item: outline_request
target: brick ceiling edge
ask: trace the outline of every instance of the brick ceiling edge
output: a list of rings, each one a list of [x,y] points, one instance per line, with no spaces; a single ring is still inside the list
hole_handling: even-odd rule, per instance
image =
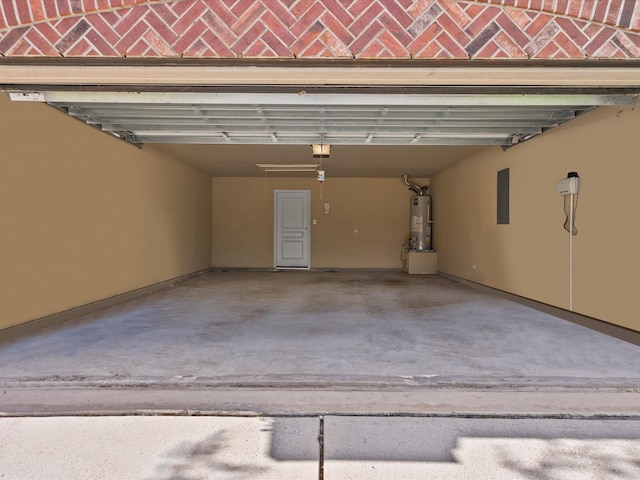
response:
[[[640,58],[640,10],[636,0],[610,0],[606,2],[583,2],[579,0],[539,2],[537,8],[528,0],[486,0],[466,1],[426,0],[389,2],[353,0],[348,9],[363,3],[369,7],[357,7],[359,13],[371,11],[370,6],[381,5],[390,9],[374,21],[381,27],[376,34],[387,36],[377,45],[368,45],[371,27],[350,44],[340,42],[339,34],[328,28],[322,31],[317,28],[318,21],[305,30],[297,33],[291,42],[274,42],[261,50],[242,51],[243,43],[253,41],[250,29],[232,40],[240,47],[206,51],[200,55],[174,46],[163,35],[162,25],[154,31],[131,30],[124,32],[120,38],[113,37],[110,44],[93,33],[93,42],[103,45],[104,50],[78,45],[96,26],[85,21],[90,18],[100,24],[117,12],[139,12],[139,19],[151,11],[171,7],[179,14],[185,14],[196,5],[210,5],[202,0],[67,0],[42,0],[27,2],[1,2],[0,7],[0,55],[8,57],[82,57],[217,58],[295,58],[301,56],[307,58],[439,58],[443,59],[486,58],[542,59],[555,58]],[[421,17],[412,19],[411,28],[419,30],[416,24],[430,20],[435,8],[453,20],[463,9],[488,8],[511,10],[514,25],[519,22],[522,31],[506,31],[504,18],[482,24],[483,19],[474,19],[467,32],[469,38],[460,39],[462,28],[455,24],[450,31],[434,28],[432,32],[419,32],[421,38],[413,38],[413,42],[419,45],[423,35],[439,35],[441,42],[452,41],[437,52],[431,50],[413,51],[408,44],[402,44],[403,35],[409,42],[408,25],[403,25],[406,31],[397,28],[402,22],[402,16],[408,17],[420,9]],[[297,21],[317,6],[326,7],[322,1],[306,2],[306,9],[288,11],[278,0],[260,0],[253,3],[264,10],[274,6]],[[572,35],[582,40],[582,47],[566,43],[567,49],[558,57],[542,42],[563,41]],[[519,50],[516,39],[503,38],[503,44],[491,54],[484,42],[489,35],[508,37],[522,35]],[[304,45],[307,50],[295,49],[304,36],[312,37],[322,34],[325,50],[316,52],[318,45]],[[530,54],[522,45],[537,25],[550,21],[548,17],[558,18],[558,23],[528,39]],[[252,13],[242,12],[235,22],[247,21],[247,25],[257,19]],[[125,37],[133,37],[140,34],[140,43],[125,45]],[[74,27],[61,33],[55,29],[71,25],[75,19]],[[331,11],[328,20],[340,18],[340,12]],[[178,44],[185,30],[167,34],[177,36]],[[557,27],[565,20],[567,32]],[[127,21],[135,21],[136,14],[131,14]],[[47,32],[54,38],[47,45]],[[528,16],[532,23],[523,28]],[[339,33],[342,26],[337,24],[335,31]],[[540,20],[534,18],[533,14],[542,15]]]

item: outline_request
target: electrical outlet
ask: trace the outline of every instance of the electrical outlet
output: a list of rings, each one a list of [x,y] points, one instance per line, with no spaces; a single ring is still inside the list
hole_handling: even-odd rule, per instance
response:
[[[473,264],[472,267],[473,270],[477,270],[477,265],[475,264]]]

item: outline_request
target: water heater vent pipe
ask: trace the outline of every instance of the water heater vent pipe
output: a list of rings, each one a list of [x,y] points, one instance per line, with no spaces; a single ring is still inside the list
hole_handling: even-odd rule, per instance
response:
[[[408,179],[409,176],[405,173],[402,178],[403,178],[404,182],[409,188],[411,190],[417,194],[417,195],[421,196],[425,195],[428,190],[429,186],[422,186],[424,187],[419,186],[416,184],[410,183]]]

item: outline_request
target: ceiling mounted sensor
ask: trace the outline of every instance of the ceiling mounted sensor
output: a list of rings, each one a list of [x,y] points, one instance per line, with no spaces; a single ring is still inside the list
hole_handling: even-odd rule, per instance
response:
[[[527,140],[599,106],[635,105],[637,98],[634,94],[607,94],[605,89],[602,94],[426,94],[320,93],[316,94],[260,93],[135,92],[77,91],[11,92],[10,99],[17,101],[42,101],[90,125],[135,144],[157,143],[210,144],[313,145],[328,149],[330,145],[497,145],[507,148]]]

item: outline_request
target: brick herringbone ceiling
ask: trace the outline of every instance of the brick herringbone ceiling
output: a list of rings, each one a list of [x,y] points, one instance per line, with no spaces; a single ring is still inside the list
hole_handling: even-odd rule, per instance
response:
[[[48,57],[259,58],[420,58],[443,59],[533,59],[640,58],[640,8],[635,0],[489,0],[467,1],[428,0],[58,0],[2,1],[0,12],[0,54],[6,57]]]

